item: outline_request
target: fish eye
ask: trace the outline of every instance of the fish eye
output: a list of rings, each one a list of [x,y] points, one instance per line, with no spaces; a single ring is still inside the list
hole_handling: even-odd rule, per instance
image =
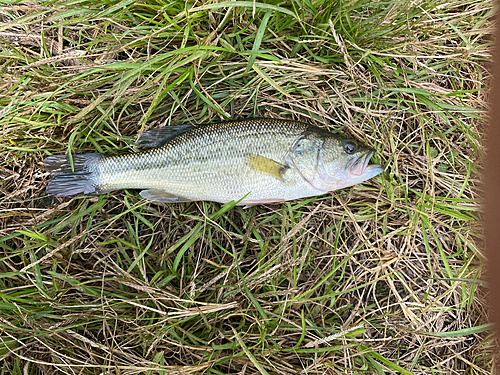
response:
[[[348,154],[353,154],[357,149],[356,143],[355,142],[350,140],[346,140],[343,144],[344,151]]]

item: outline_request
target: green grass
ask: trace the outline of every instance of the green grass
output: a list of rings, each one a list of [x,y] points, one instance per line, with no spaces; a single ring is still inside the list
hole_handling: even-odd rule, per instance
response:
[[[478,221],[483,127],[486,109],[493,10],[488,0],[349,1],[248,1],[166,2],[161,0],[20,2],[6,0],[0,7],[0,356],[4,372],[12,374],[318,374],[490,374],[496,351],[486,312],[481,231]],[[133,144],[142,130],[163,125],[250,117],[293,118],[356,138],[378,150],[375,159],[387,166],[383,175],[364,184],[316,198],[246,209],[206,202],[166,205],[143,200],[136,191],[120,191],[101,196],[55,199],[44,194],[49,176],[40,162],[48,155],[97,151],[113,154],[134,150]]]

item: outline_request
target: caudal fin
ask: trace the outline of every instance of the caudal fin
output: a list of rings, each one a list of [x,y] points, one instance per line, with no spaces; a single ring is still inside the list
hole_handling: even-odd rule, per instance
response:
[[[47,171],[54,175],[47,185],[46,190],[48,194],[58,197],[77,195],[98,194],[97,186],[99,182],[99,178],[97,166],[97,162],[103,155],[99,153],[87,153],[89,154],[73,155],[73,161],[74,171],[71,167],[68,155],[58,155],[47,157],[44,161],[44,165]]]

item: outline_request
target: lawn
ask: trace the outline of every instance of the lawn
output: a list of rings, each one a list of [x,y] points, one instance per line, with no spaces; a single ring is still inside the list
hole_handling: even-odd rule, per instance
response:
[[[230,1],[96,0],[0,1],[0,359],[4,374],[277,374],[491,374],[495,356],[495,343],[487,315],[480,204],[483,137],[487,108],[494,10],[489,0],[354,0]],[[133,144],[144,130],[185,123],[195,124],[253,117],[296,119],[358,140],[377,150],[372,161],[386,165],[383,174],[362,184],[314,198],[248,208],[205,202],[162,204],[144,200],[134,189],[96,196],[53,198],[44,191],[50,177],[41,163],[49,155],[100,151],[112,155],[138,150]]]

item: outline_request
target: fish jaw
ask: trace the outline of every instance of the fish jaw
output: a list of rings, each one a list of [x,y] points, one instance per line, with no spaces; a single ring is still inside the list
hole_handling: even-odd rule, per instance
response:
[[[374,151],[370,150],[361,155],[350,162],[347,168],[349,172],[352,176],[361,176],[364,174],[370,160],[374,153]]]
[[[347,166],[346,171],[344,178],[345,187],[352,186],[361,183],[370,179],[374,177],[383,172],[384,169],[382,165],[376,164],[368,164],[371,158],[374,154],[374,150],[370,149],[355,159]]]
[[[374,153],[374,150],[369,149],[358,157],[351,160],[349,162],[342,170],[334,175],[329,175],[325,169],[321,168],[319,172],[310,183],[317,188],[326,191],[332,191],[356,185],[372,178],[383,172],[384,168],[382,165],[376,164],[368,164]]]
[[[368,165],[369,161],[374,154],[374,151],[371,150],[362,155],[358,158],[354,160],[347,169],[350,176],[354,179],[362,178],[362,182],[372,178],[383,172],[384,169],[382,165],[376,164]]]
[[[363,176],[364,180],[362,181],[365,181],[374,177],[380,174],[384,171],[384,167],[382,165],[376,164],[371,164],[373,165],[368,165],[365,169],[365,171],[362,176]]]

